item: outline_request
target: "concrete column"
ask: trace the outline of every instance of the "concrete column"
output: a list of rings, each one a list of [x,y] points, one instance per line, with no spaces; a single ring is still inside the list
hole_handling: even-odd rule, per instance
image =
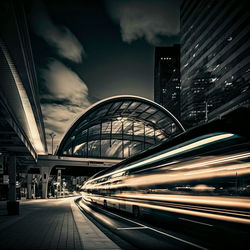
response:
[[[47,199],[48,193],[48,183],[50,172],[51,169],[48,167],[42,167],[40,168],[41,172],[40,170],[42,177],[42,197],[43,199]]]
[[[9,182],[8,199],[7,206],[8,214],[11,215],[15,215],[19,214],[19,202],[16,201],[16,156],[15,154],[11,154],[9,155],[8,166]]]
[[[8,195],[9,201],[16,201],[16,156],[15,154],[11,154],[9,157],[9,165],[8,169],[9,179],[9,190]]]
[[[36,196],[36,187],[37,181],[34,180],[33,185],[33,197],[35,200]],[[36,178],[35,177],[35,179],[36,179]]]
[[[27,199],[32,199],[32,179],[33,175],[31,174],[27,174]]]

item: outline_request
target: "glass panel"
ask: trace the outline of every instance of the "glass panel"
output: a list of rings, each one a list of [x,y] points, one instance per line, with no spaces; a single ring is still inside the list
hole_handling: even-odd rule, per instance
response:
[[[166,137],[162,134],[160,134],[156,136],[158,138],[156,139],[162,140]]]
[[[155,134],[156,136],[160,134],[161,134],[161,130],[155,130]]]
[[[118,103],[114,103],[112,107],[110,109],[108,113],[109,115],[114,113],[115,110],[120,106],[122,102],[116,102]]]
[[[160,120],[165,116],[162,112],[158,112],[148,118],[149,121],[156,123]]]
[[[145,128],[145,132],[146,136],[147,136],[150,137],[148,136],[153,137],[154,135],[154,129],[152,127],[146,126]]]
[[[73,154],[75,155],[78,150],[79,152],[79,150],[82,146],[84,144],[78,144],[80,145],[76,145],[74,148],[74,150]]]
[[[167,117],[163,119],[157,124],[162,127],[166,127],[170,124],[169,123],[173,122]]]
[[[130,156],[132,156],[142,151],[143,149],[143,144],[140,142],[131,142],[130,147]]]
[[[88,155],[88,150],[87,143],[84,143],[81,149],[82,149],[82,155],[83,157],[87,157]]]
[[[91,157],[100,157],[100,140],[96,140],[98,141],[92,141],[88,143],[88,156]]]
[[[96,113],[97,115],[98,110],[93,112],[87,117],[88,121],[91,121],[97,118]]]
[[[102,123],[102,134],[110,134],[111,130],[111,122],[106,122]]]
[[[145,119],[150,115],[146,112],[143,112],[140,116],[140,118]]]
[[[176,124],[174,123],[169,123],[166,127],[165,129],[166,133],[170,134],[175,133],[176,129]]]
[[[156,109],[151,107],[152,108],[150,108],[146,111],[148,114],[152,114],[156,112],[157,110]]]
[[[85,131],[84,129],[81,133],[82,136],[87,135],[87,128]]]
[[[144,135],[144,124],[140,122],[134,122],[134,135]]]
[[[128,110],[132,111],[133,110],[141,104],[138,102],[133,102],[128,108]]]
[[[95,125],[89,128],[89,134],[90,136],[96,134],[94,135],[99,134],[100,134],[100,124],[96,124],[98,125]]]
[[[101,149],[102,157],[107,158],[112,158],[110,154],[109,153],[110,150],[112,145],[111,144],[111,140],[102,140],[101,143]]]
[[[85,142],[83,143],[78,145],[74,147],[74,155],[79,156],[86,157],[87,155],[87,143]]]
[[[119,110],[123,110],[127,108],[130,103],[131,102],[127,101],[123,103],[119,109]]]
[[[98,118],[99,115],[99,117],[105,115],[109,108],[110,108],[111,104],[109,104],[105,105],[104,107],[102,107],[96,111],[95,115],[98,116],[95,118]]]
[[[149,106],[145,104],[142,104],[139,106],[138,107],[136,110],[136,112],[141,113],[147,109],[149,108]]]
[[[122,158],[122,144],[121,140],[113,140],[115,139],[111,140],[111,147],[107,147],[106,153],[105,153],[107,157],[112,158],[120,158],[118,159]]]
[[[177,129],[177,127],[175,123],[170,124],[172,125],[172,129],[171,127],[172,131],[170,132],[175,133],[176,133]]]
[[[153,114],[156,113],[157,110],[153,108],[148,108],[150,109],[146,109],[140,116],[141,118],[145,119],[149,117]]]
[[[122,127],[122,122],[120,121],[113,121],[112,124],[112,134],[114,134],[121,133]]]
[[[77,129],[82,130],[82,128],[88,124],[88,121],[87,120],[83,120],[78,126]]]
[[[126,158],[130,157],[130,141],[126,140],[123,141],[124,147],[124,158]]]
[[[124,123],[124,134],[127,134],[132,135],[132,122],[131,121],[127,121],[125,122]]]

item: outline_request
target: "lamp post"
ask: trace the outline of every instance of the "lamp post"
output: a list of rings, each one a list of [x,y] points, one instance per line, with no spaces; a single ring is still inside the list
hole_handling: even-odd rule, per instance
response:
[[[52,156],[53,154],[53,140],[56,135],[53,131],[52,133],[49,134],[51,138],[52,142]]]

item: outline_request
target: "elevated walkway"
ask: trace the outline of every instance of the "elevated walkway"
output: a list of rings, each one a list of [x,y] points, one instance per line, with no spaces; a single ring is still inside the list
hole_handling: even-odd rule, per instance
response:
[[[1,249],[23,249],[27,250],[46,249],[94,249],[119,249],[119,247],[114,243],[91,222],[82,214],[74,202],[74,197],[69,198],[42,200],[28,200],[20,201],[20,216],[4,216],[4,212],[3,203],[0,204],[0,241]]]

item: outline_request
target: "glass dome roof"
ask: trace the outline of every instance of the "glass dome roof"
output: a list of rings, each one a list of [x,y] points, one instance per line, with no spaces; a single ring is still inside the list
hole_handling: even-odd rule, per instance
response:
[[[136,96],[117,96],[108,98],[96,103],[89,108],[77,119],[66,133],[61,142],[57,151],[57,155],[64,156],[62,155],[87,158],[124,159],[171,138],[176,135],[184,131],[184,129],[178,120],[167,110],[158,104],[147,99]]]

